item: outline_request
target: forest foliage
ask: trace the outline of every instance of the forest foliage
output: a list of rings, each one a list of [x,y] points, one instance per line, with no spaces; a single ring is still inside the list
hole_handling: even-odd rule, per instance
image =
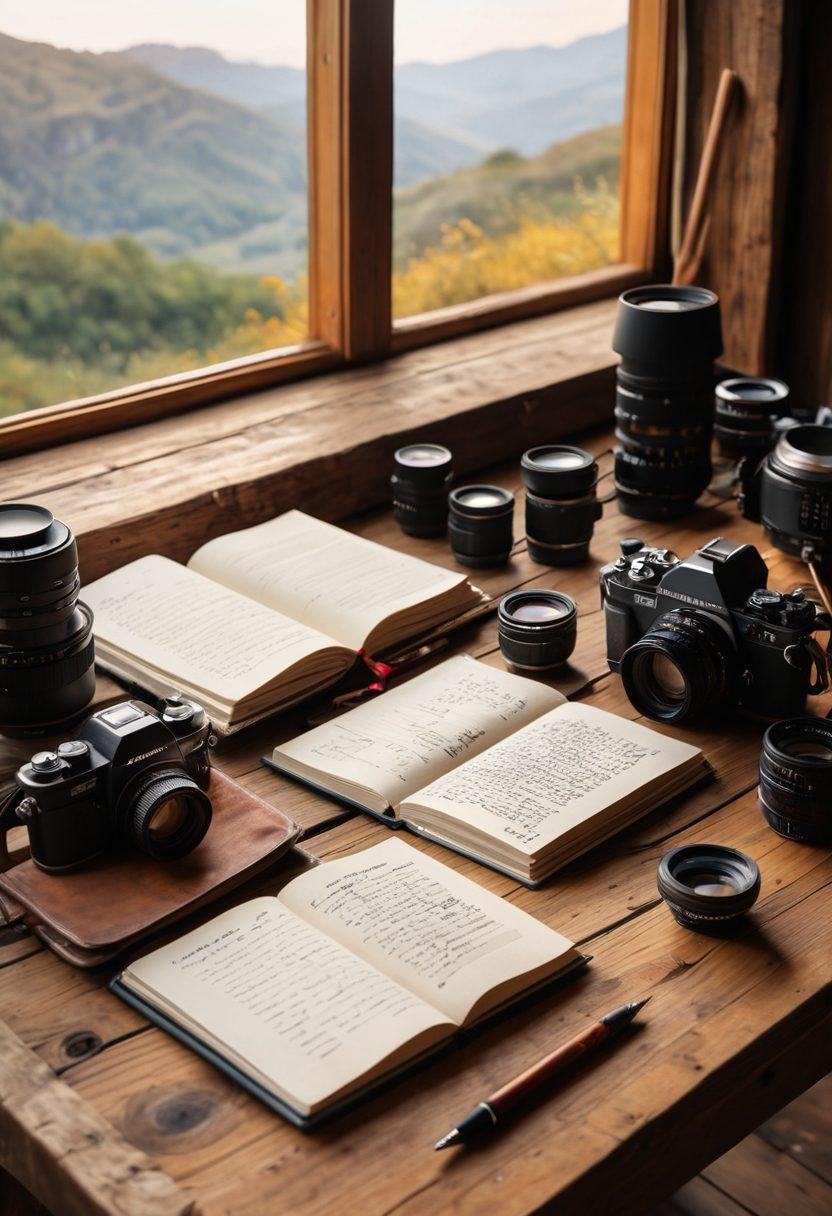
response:
[[[290,283],[276,276],[221,272],[192,260],[162,261],[132,236],[91,241],[73,237],[46,220],[28,224],[0,220],[0,415],[77,398],[298,342],[307,335],[307,285],[303,276]],[[557,217],[540,211],[533,203],[516,214],[513,226],[491,235],[466,217],[446,227],[437,243],[422,250],[393,273],[393,314],[399,317],[604,266],[618,258],[618,196],[599,183],[589,192],[576,185],[572,212]]]

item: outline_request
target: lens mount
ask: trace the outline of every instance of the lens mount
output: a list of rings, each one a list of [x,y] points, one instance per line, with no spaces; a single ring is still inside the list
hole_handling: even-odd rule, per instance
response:
[[[734,682],[735,674],[734,643],[724,626],[714,618],[697,610],[685,611],[678,610],[660,615],[639,641],[625,651],[621,659],[620,672],[625,690],[632,704],[647,716],[657,721],[678,722],[698,714],[708,705],[712,705],[726,698]]]
[[[154,771],[142,777],[132,791],[124,819],[125,834],[136,847],[156,860],[175,860],[187,855],[201,842],[209,828],[212,817],[212,806],[208,795],[182,770]]]

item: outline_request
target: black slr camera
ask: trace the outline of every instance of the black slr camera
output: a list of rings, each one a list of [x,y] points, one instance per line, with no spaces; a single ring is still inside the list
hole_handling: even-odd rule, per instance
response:
[[[669,550],[645,547],[640,539],[622,540],[620,557],[601,570],[601,595],[605,613],[609,667],[620,672],[627,696],[635,707],[655,721],[678,722],[720,702],[739,706],[765,717],[788,717],[803,714],[807,695],[827,688],[827,656],[812,636],[814,630],[829,628],[829,624],[799,590],[788,595],[766,588],[768,569],[756,548],[715,538],[683,562]]]
[[[59,744],[55,751],[40,751],[17,771],[16,815],[27,826],[32,859],[43,871],[61,874],[82,865],[112,847],[128,842],[156,860],[179,859],[194,849],[206,835],[213,813],[207,790],[210,778],[209,744],[212,730],[203,708],[175,695],[164,700],[158,713],[140,701],[126,701],[96,712],[85,721],[76,739]]]

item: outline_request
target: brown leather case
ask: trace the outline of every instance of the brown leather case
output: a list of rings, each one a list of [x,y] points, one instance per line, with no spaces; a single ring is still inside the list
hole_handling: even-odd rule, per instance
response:
[[[131,848],[105,855],[80,870],[59,876],[44,873],[27,859],[0,875],[0,893],[25,908],[27,924],[61,957],[77,966],[90,967],[109,961],[137,941],[181,919],[271,866],[293,843],[301,830],[291,819],[247,791],[223,773],[214,768],[208,792],[213,806],[212,824],[202,843],[182,860],[160,863]]]

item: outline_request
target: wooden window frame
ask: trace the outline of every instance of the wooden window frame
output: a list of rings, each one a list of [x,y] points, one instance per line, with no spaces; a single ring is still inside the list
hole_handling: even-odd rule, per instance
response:
[[[393,177],[393,0],[307,0],[307,41],[310,339],[303,343],[78,400],[18,414],[0,421],[0,458],[134,425],[254,390],[389,355],[479,329],[567,308],[616,294],[628,286],[663,275],[668,267],[668,193],[674,122],[675,56],[678,0],[629,0],[628,57],[621,173],[621,262],[601,270],[492,296],[393,322],[391,312]]]

